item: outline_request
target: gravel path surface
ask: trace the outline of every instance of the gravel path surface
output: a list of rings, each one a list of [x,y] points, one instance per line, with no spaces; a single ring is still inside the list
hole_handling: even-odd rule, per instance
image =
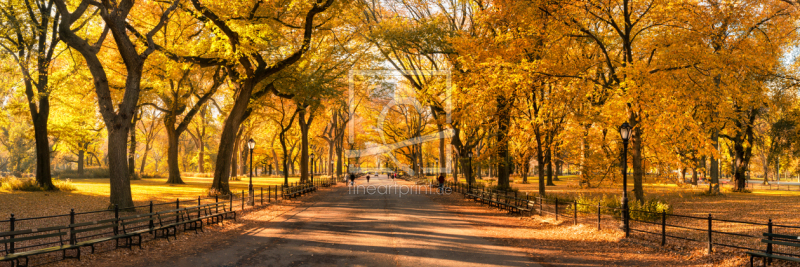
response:
[[[343,185],[321,194],[316,202],[305,204],[283,214],[260,227],[250,228],[224,246],[175,258],[168,262],[162,262],[160,266],[298,266],[302,265],[333,266],[540,266],[527,257],[525,251],[513,247],[497,245],[484,238],[478,229],[452,212],[444,210],[442,206],[432,201],[422,188],[420,194],[401,194],[401,186],[415,186],[407,181],[396,180],[396,184],[384,175],[372,179],[368,185],[364,179],[359,179],[355,185],[371,186],[385,194],[368,194],[363,187],[358,194]]]

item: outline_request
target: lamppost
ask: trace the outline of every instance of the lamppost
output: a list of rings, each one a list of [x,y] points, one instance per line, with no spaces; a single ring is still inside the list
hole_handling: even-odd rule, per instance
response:
[[[310,179],[311,177],[311,182],[313,185],[314,171],[314,155],[313,151],[310,156],[310,166],[311,172]]]
[[[249,188],[249,196],[248,205],[253,206],[254,204],[254,190],[252,181],[253,173],[253,151],[255,146],[255,142],[252,138],[247,142],[248,148],[249,146],[250,158],[250,168],[249,173],[250,171]]]
[[[470,187],[470,192],[471,192],[473,181],[473,172],[472,163],[473,155],[472,151],[469,151],[467,155],[469,159],[469,175],[468,180]]]
[[[620,134],[623,141],[623,154],[622,163],[623,185],[622,209],[623,211],[623,219],[625,234],[626,238],[629,237],[629,212],[628,208],[627,185],[627,150],[628,142],[630,137],[631,129],[630,125],[626,122],[619,127]]]

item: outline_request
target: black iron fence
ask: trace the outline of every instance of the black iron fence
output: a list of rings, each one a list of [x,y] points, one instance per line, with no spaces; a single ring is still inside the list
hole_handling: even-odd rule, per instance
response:
[[[767,245],[761,242],[764,233],[769,233],[800,236],[800,226],[783,225],[774,223],[771,218],[761,222],[745,221],[716,218],[711,214],[695,215],[629,209],[629,232],[632,237],[657,243],[663,246],[674,246],[679,247],[699,245],[710,251],[720,247],[748,251],[766,251]],[[464,183],[448,183],[454,190],[461,193],[472,192],[481,192],[486,190],[512,198],[518,197],[524,200],[531,213],[555,218],[556,220],[594,226],[599,230],[606,229],[625,231],[622,219],[623,212],[622,208],[581,203],[577,201],[561,199],[554,197],[543,197],[536,195],[525,195],[512,191],[493,191],[481,185],[470,186]],[[800,257],[800,252],[786,246],[776,246],[771,252],[786,255]]]
[[[170,210],[193,207],[214,203],[226,204],[229,209],[239,212],[249,211],[257,207],[281,200],[284,191],[297,185],[299,183],[293,183],[288,187],[279,185],[255,188],[252,196],[246,194],[246,191],[236,192],[223,198],[218,196],[187,199],[178,198],[174,201],[157,203],[152,201],[146,204],[135,206],[131,209],[120,209],[115,206],[111,209],[81,212],[77,212],[73,209],[63,214],[36,217],[18,218],[12,213],[6,220],[0,220],[0,233],[32,229],[45,229],[49,227],[63,226],[89,222],[96,222],[110,219],[115,220],[126,217],[135,216],[141,214],[151,214]],[[0,249],[0,256],[55,246],[62,244],[73,244],[86,240],[94,239],[105,236],[113,236],[119,232],[118,226],[112,229],[107,228],[94,231],[84,232],[75,236],[74,229],[70,229],[65,241],[63,237],[52,237],[16,242],[5,243]],[[133,231],[152,227],[156,218],[151,216],[151,220],[127,226],[127,231]],[[61,257],[43,257],[31,257],[31,264],[41,264],[60,260]],[[312,182],[319,187],[336,183],[335,178],[318,178]],[[162,222],[166,224],[176,222],[181,219],[177,217]],[[248,205],[249,201],[253,201],[253,206]],[[217,213],[221,207],[216,206]],[[14,239],[14,235],[7,238]],[[0,262],[0,266],[3,266],[4,262]]]

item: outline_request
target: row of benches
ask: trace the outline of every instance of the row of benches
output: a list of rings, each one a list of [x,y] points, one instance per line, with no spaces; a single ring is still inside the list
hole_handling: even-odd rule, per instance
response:
[[[468,198],[505,210],[512,213],[531,212],[532,203],[526,199],[521,199],[505,194],[499,194],[496,192],[488,191],[477,189],[473,189],[462,192],[466,198]]]
[[[325,179],[319,184],[324,187],[328,187],[332,186],[336,184],[336,179]]]
[[[180,226],[185,231],[194,230],[197,234],[198,230],[203,231],[203,220],[208,224],[219,223],[228,218],[236,219],[236,213],[231,206],[223,202],[202,205],[144,214],[133,215],[125,217],[51,227],[4,232],[0,232],[0,242],[3,246],[4,256],[0,257],[0,261],[12,261],[14,266],[27,266],[29,256],[55,252],[62,252],[62,258],[75,258],[80,259],[82,247],[91,247],[91,252],[94,253],[95,245],[103,242],[114,241],[117,248],[131,248],[135,246],[141,247],[141,234],[150,233],[156,238],[164,238],[168,240],[170,236],[175,237]],[[49,238],[59,238],[55,246],[21,252],[16,252],[11,244],[28,241],[51,239]],[[67,250],[75,250],[75,256],[67,256]],[[110,231],[112,236],[104,236]],[[120,245],[120,239],[125,241]],[[102,234],[96,234],[99,230]],[[20,261],[24,259],[24,264]]]
[[[313,192],[317,190],[317,186],[311,183],[300,183],[288,187],[284,187],[282,191],[282,195],[283,199],[288,199],[302,196],[304,194]]]

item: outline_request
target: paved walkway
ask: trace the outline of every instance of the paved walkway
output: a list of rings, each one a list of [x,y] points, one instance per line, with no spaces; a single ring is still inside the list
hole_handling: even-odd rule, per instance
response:
[[[391,191],[386,194],[366,194],[363,188],[359,194],[348,193],[348,187],[339,186],[330,191],[323,191],[320,201],[301,206],[233,240],[229,245],[197,255],[188,255],[170,262],[168,266],[308,266],[539,266],[527,257],[522,249],[497,245],[481,237],[482,233],[472,225],[430,200],[428,196],[416,194],[400,194],[400,189],[387,190],[378,186],[394,185],[393,181],[385,176],[372,178],[369,184],[382,192]],[[398,179],[396,185],[413,186],[412,184]],[[367,185],[365,179],[358,179],[356,185]]]

